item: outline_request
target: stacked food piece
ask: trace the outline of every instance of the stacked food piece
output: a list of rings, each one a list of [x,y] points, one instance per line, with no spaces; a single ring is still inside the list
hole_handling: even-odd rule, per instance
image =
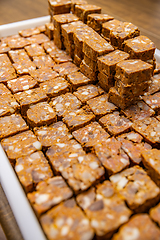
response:
[[[155,46],[153,42],[148,38],[145,36],[139,35],[141,36],[136,37],[133,39],[126,40],[124,43],[124,51],[129,53],[131,58],[134,59],[141,59],[141,60],[149,63],[153,65],[155,65],[155,57],[154,59]]]
[[[126,60],[119,62],[116,66],[115,83],[115,87],[111,88],[109,92],[109,100],[114,103],[118,106],[123,109],[127,107],[139,99],[139,96],[143,95],[148,89],[149,86],[151,82],[150,80],[152,76],[153,72],[153,66],[140,60]]]
[[[100,86],[107,92],[109,91],[109,89],[115,85],[115,78],[114,78],[116,70],[116,65],[121,61],[125,60],[129,58],[129,54],[126,53],[120,50],[116,50],[110,53],[105,55],[98,58],[98,68],[99,72],[98,77]]]
[[[62,24],[71,23],[69,22],[74,22],[78,21],[78,17],[75,16],[75,15],[68,13],[70,14],[61,14],[53,16],[54,30],[54,41],[56,45],[59,49],[63,49],[64,48],[63,45],[62,32],[61,28]],[[65,43],[63,44],[67,43],[67,39],[66,42],[64,39]]]
[[[85,0],[59,0],[49,1],[49,11],[51,15],[51,23],[35,28],[23,30],[16,35],[0,39],[0,136],[1,144],[13,168],[19,179],[43,229],[48,240],[67,239],[88,240],[95,239],[120,240],[147,240],[160,239],[160,219],[159,215],[160,183],[159,159],[160,127],[160,76],[158,63],[154,71],[155,63],[154,54],[155,46],[148,38],[140,35],[137,27],[132,24],[116,20],[106,14],[102,14],[100,7],[88,4]]]
[[[69,13],[71,9],[71,0],[65,1],[67,0],[60,0],[54,1],[50,0],[49,2],[48,0],[49,6],[49,12],[51,16],[51,17],[57,14],[65,13]]]
[[[127,66],[123,73],[124,75],[128,66],[129,68],[130,74],[139,74],[138,78],[141,79],[136,82],[132,81],[133,82],[122,81],[118,71],[118,63],[124,60],[131,59],[139,59],[153,65],[153,70],[155,67],[155,61],[154,57],[155,45],[151,40],[144,36],[139,36],[140,32],[138,28],[131,23],[119,21],[106,14],[101,14],[101,10],[98,6],[87,4],[87,2],[79,1],[76,3],[71,1],[70,10],[69,10],[67,1],[66,8],[62,11],[71,11],[76,15],[68,14],[62,14],[52,16],[55,31],[54,40],[58,47],[62,49],[66,49],[67,53],[73,58],[75,64],[80,67],[81,72],[85,74],[89,78],[96,82],[98,76],[99,85],[108,92],[111,87],[115,87],[109,91],[109,100],[117,105],[118,107],[125,108],[129,106],[148,90],[152,73],[146,73],[147,75],[142,80],[140,71],[143,71],[142,62],[135,62],[137,67],[132,69],[134,62],[126,62]],[[56,2],[49,1],[49,6],[54,5],[60,12],[60,3],[64,6],[64,2],[58,1],[56,6]],[[79,18],[78,19],[74,17],[75,15]],[[111,44],[110,48],[108,44]]]
[[[97,34],[91,39],[89,38],[84,41],[83,46],[84,59],[81,64],[80,66],[80,70],[86,75],[89,77],[92,76],[94,76],[94,80],[96,80],[97,74],[98,69],[97,62],[98,57],[105,54],[110,52],[114,50],[114,48],[105,40],[100,36]]]

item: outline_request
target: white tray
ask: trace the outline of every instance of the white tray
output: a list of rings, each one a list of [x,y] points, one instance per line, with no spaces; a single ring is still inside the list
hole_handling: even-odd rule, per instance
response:
[[[9,203],[21,232],[24,239],[25,240],[47,240],[36,217],[36,216],[31,207],[27,199],[23,189],[20,184],[18,179],[15,174],[14,170],[12,168],[8,159],[1,146],[0,144],[0,181]],[[50,21],[50,16],[44,16],[46,17],[37,18],[19,22],[3,25],[0,26],[0,37],[3,37],[15,34],[17,34],[19,30],[25,29],[29,28],[43,25],[48,22]]]
[[[18,31],[25,29],[31,28],[43,25],[48,22],[50,21],[50,16],[43,16],[45,17],[41,17],[27,20],[23,21],[16,22],[8,24],[0,25],[0,37],[4,37],[16,34],[18,33]]]
[[[8,159],[1,146],[0,147],[0,181],[4,191],[6,195],[18,225],[23,236],[24,240],[47,240],[36,217],[28,201],[19,181],[14,172],[10,164]],[[0,37],[3,37],[15,34],[17,34],[19,30],[40,26],[50,21],[50,16],[42,17],[14,23],[3,25],[0,26]],[[160,50],[156,49],[155,56],[156,60],[160,63]]]

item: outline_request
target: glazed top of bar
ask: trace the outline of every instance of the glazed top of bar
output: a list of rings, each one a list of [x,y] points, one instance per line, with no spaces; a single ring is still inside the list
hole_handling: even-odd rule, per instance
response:
[[[29,37],[36,34],[40,34],[40,28],[39,30],[36,26],[35,28],[26,29],[22,30],[19,31],[19,35],[23,37]]]
[[[139,31],[137,26],[133,25],[132,23],[126,22],[120,22],[119,26],[113,30],[114,35],[116,35],[116,34],[122,38],[124,38],[131,33],[137,31]]]
[[[101,7],[95,5],[87,4],[82,4],[84,5],[79,5],[75,6],[76,9],[80,9],[84,11],[93,10],[101,10]]]
[[[63,33],[63,29],[67,34],[74,31],[75,30],[79,30],[77,29],[82,28],[86,25],[81,21],[76,21],[78,22],[73,22],[66,24],[65,23],[62,27],[62,35]]]
[[[85,41],[83,47],[83,51],[85,52],[86,47],[87,49],[90,48],[97,52],[98,56],[99,56],[106,53],[113,51],[114,49],[106,40],[99,36],[97,36],[97,37],[89,39],[85,39]],[[89,55],[88,57],[90,57]]]
[[[114,18],[114,17],[107,15],[109,14],[105,14],[91,13],[93,14],[89,14],[87,17],[87,20],[94,20],[99,22],[100,20],[102,24],[104,22],[107,21],[115,19]]]
[[[87,3],[87,1],[83,0],[71,0],[71,4],[74,5],[88,4]]]
[[[48,0],[49,4],[52,6],[59,6],[64,5],[71,4],[71,0]]]
[[[0,54],[0,67],[2,67],[7,66],[5,67],[11,66],[11,64],[10,60],[7,55],[8,54]]]
[[[116,50],[110,53],[105,55],[98,58],[99,61],[104,63],[105,64],[109,66],[117,63],[128,58],[129,58],[129,54],[128,54],[124,52],[119,50]]]
[[[109,31],[110,32],[112,30],[116,29],[121,23],[121,21],[114,19],[110,21],[102,24],[103,29],[105,29]],[[106,36],[109,37],[109,36],[110,35]]]
[[[141,35],[141,36],[136,37],[132,39],[127,40],[125,41],[125,45],[126,45],[131,48],[136,52],[141,52],[149,50],[155,50],[155,45],[148,37],[144,36]]]
[[[75,15],[70,13],[66,13],[68,14],[62,14],[54,15],[53,17],[53,21],[56,28],[57,26],[56,27],[57,23],[62,24],[68,23],[76,21],[78,21],[79,18]]]
[[[124,71],[128,73],[130,73],[138,71],[142,71],[146,69],[152,69],[152,65],[149,64],[143,61],[139,60],[126,60],[119,62],[117,65],[117,67],[121,68]]]

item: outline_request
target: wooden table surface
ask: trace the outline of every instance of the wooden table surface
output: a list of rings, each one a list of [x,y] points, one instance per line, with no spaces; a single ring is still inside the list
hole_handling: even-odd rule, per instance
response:
[[[88,0],[88,3],[95,4],[102,7],[103,13],[107,13],[120,20],[128,21],[138,26],[141,31],[141,33],[149,37],[156,45],[156,47],[160,49],[160,0],[120,0],[122,1],[116,0]],[[48,15],[48,4],[47,0],[34,0],[36,1],[30,0],[0,0],[0,25],[4,24],[28,19]]]
[[[23,238],[21,234],[12,212],[9,204],[7,200],[4,192],[0,184],[0,222],[4,230],[4,233],[1,227],[0,230],[0,240],[6,240],[6,238],[10,240],[23,240]],[[6,237],[4,234],[5,231]]]
[[[111,15],[117,19],[131,22],[139,27],[141,34],[147,36],[155,43],[157,48],[160,49],[160,0],[120,0],[122,1],[116,0],[88,0],[88,3],[97,5],[102,7],[102,12]],[[47,0],[34,0],[36,1],[30,0],[0,0],[0,25],[18,21],[44,16],[48,15],[48,4]],[[7,239],[11,240],[15,240],[22,239],[21,235],[10,237],[7,233]],[[5,201],[5,196],[0,186],[0,199]],[[6,239],[0,226],[0,240],[6,240]],[[14,218],[11,211],[7,219],[14,221],[13,220]],[[3,220],[3,227],[8,234],[7,227],[7,221],[4,227],[4,217]],[[1,216],[0,221],[2,221],[3,212],[3,208],[1,208],[0,211]],[[6,206],[9,210],[9,206],[6,200]],[[16,229],[16,224],[14,223],[12,227]]]

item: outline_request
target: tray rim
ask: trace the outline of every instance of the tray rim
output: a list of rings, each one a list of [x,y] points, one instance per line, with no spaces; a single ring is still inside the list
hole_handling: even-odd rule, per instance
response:
[[[20,183],[8,159],[1,145],[0,146],[0,181],[1,185],[4,191],[15,218],[21,233],[24,239],[25,240],[37,240],[35,239],[42,240],[47,240],[35,214],[32,208]]]
[[[28,28],[32,28],[43,25],[44,24],[50,22],[50,16],[48,15],[46,16],[40,17],[26,20],[10,23],[2,25],[0,25],[0,37],[4,37],[16,34],[19,32],[17,31],[23,30]]]

